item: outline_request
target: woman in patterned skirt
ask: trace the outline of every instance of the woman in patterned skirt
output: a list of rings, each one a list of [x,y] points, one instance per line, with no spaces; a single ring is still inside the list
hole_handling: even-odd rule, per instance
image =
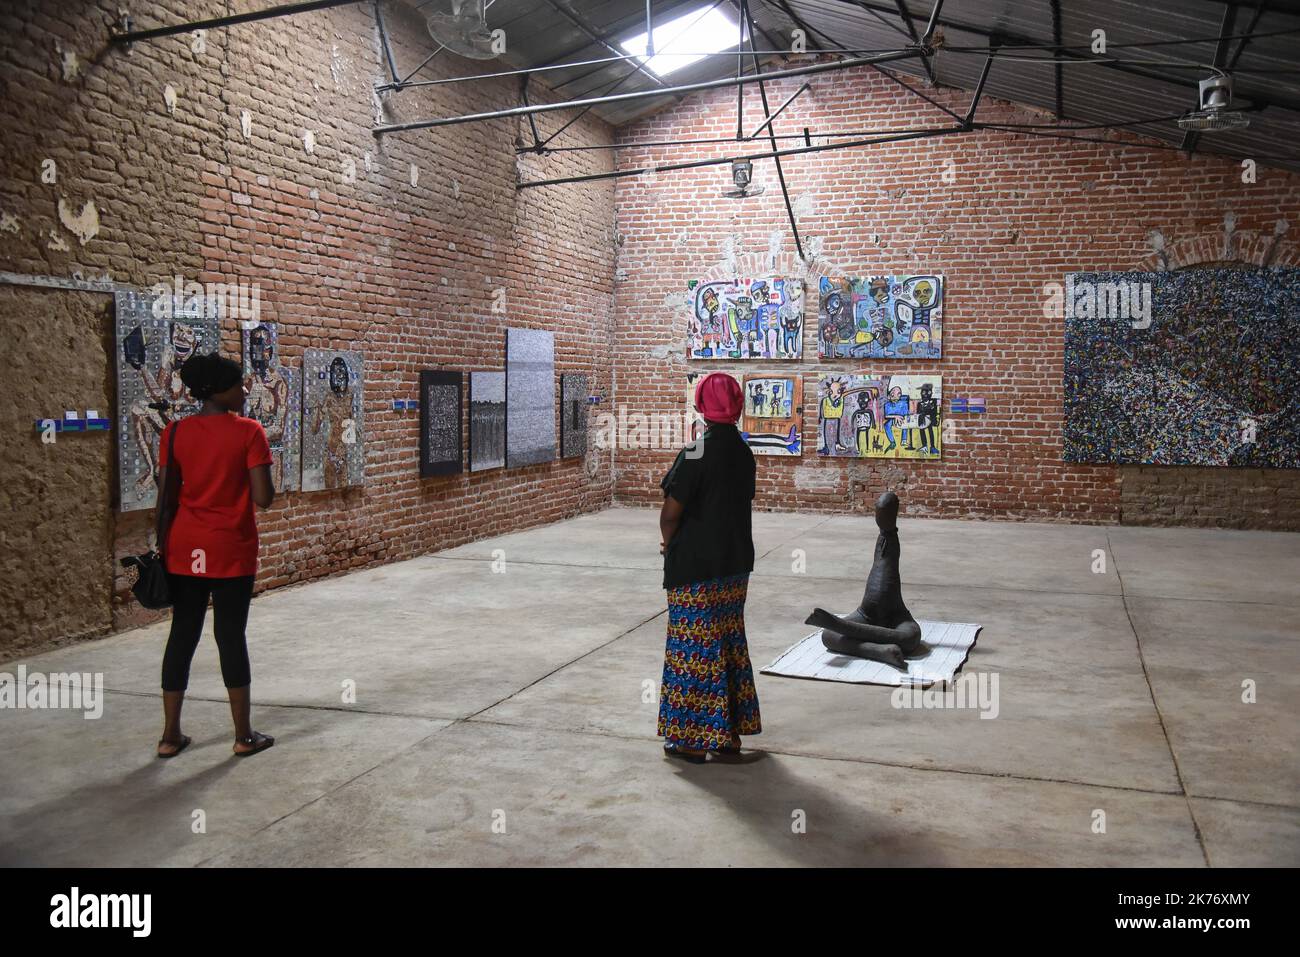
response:
[[[755,555],[751,532],[751,505],[755,490],[755,460],[735,425],[743,409],[741,386],[729,375],[714,372],[700,381],[695,391],[695,406],[708,427],[701,438],[681,451],[661,484],[665,496],[660,519],[669,619],[658,726],[668,756],[702,764],[708,754],[739,756],[741,736],[761,733],[760,714],[744,629],[744,604]]]

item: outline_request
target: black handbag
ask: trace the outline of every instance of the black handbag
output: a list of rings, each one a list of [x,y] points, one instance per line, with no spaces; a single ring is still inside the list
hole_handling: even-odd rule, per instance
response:
[[[172,605],[168,577],[162,557],[157,551],[152,550],[144,554],[124,557],[120,562],[123,567],[134,570],[135,580],[131,587],[136,600],[145,608],[153,610],[165,609]],[[168,480],[160,491],[156,508],[170,509],[173,496],[172,487],[174,483],[173,478],[178,474],[174,456],[174,442],[179,423],[174,423],[169,437],[168,448]]]

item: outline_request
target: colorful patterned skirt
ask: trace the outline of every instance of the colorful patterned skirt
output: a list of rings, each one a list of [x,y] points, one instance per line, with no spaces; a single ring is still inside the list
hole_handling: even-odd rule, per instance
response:
[[[733,735],[751,735],[761,733],[760,713],[744,628],[744,612],[749,574],[742,574],[683,586],[668,590],[669,619],[657,735],[665,738],[666,749],[714,750],[731,746]]]

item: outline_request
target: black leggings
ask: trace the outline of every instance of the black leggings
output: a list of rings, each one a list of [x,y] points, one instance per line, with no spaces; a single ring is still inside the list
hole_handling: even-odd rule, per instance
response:
[[[169,573],[168,577],[173,601],[172,623],[162,665],[162,687],[164,691],[183,692],[187,688],[191,662],[201,636],[208,603],[211,596],[214,615],[214,628],[224,683],[227,688],[242,688],[251,684],[251,674],[245,632],[255,576],[224,578],[203,578]]]

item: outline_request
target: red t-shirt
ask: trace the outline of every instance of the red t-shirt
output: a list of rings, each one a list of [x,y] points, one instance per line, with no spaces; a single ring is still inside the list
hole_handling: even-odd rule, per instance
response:
[[[273,462],[262,424],[253,419],[233,414],[195,415],[168,425],[160,439],[160,465],[169,465],[168,449],[172,430],[176,429],[175,458],[181,477],[179,504],[163,550],[166,568],[170,573],[212,578],[242,577],[257,574],[258,537],[248,470]]]

